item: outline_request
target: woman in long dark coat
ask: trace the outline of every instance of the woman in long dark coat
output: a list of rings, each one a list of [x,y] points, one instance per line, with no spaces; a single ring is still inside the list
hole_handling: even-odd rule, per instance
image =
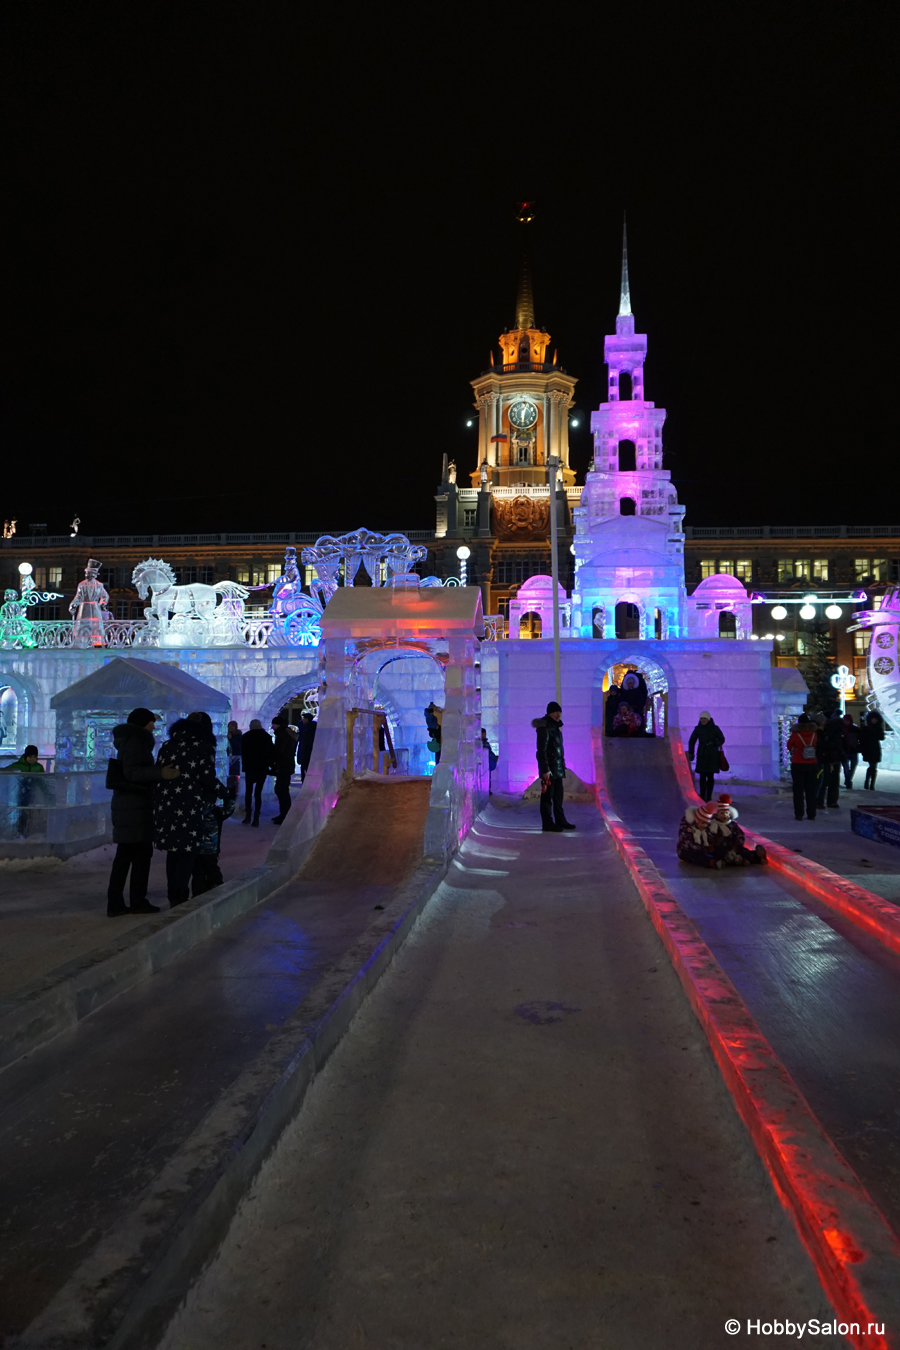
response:
[[[688,761],[693,759],[695,747],[697,747],[696,762],[696,769],[699,779],[698,793],[705,803],[711,800],[714,788],[714,776],[720,769],[720,749],[725,740],[724,732],[716,725],[709,711],[702,711],[698,723],[691,734],[688,749]]]
[[[158,765],[177,764],[181,774],[176,781],[160,783],[155,791],[153,814],[154,845],[167,853],[166,869],[169,901],[172,907],[189,899],[191,873],[201,848],[210,805],[215,803],[217,789],[216,766],[216,744],[208,714],[192,712],[187,719],[175,723],[170,730],[170,737],[161,748],[157,761]]]
[[[858,732],[860,752],[867,766],[863,789],[875,790],[878,766],[882,757],[881,743],[884,739],[884,721],[877,711],[871,710],[860,723]]]

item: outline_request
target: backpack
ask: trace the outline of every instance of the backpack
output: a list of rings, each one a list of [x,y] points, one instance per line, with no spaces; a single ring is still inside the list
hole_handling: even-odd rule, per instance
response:
[[[810,733],[812,738],[808,743],[804,738],[804,733],[798,731],[797,734],[803,743],[802,754],[803,761],[815,761],[817,757],[816,744],[818,734],[814,731]]]

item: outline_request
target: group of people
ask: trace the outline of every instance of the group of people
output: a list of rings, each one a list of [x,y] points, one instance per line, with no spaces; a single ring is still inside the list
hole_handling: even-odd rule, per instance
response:
[[[223,883],[219,863],[222,823],[233,813],[242,763],[246,777],[245,824],[258,827],[263,783],[273,773],[280,813],[272,822],[281,824],[291,806],[289,786],[297,757],[303,777],[308,771],[316,723],[310,714],[304,714],[300,730],[290,727],[282,714],[272,719],[273,739],[255,718],[243,735],[235,722],[228,723],[228,782],[223,784],[216,774],[216,739],[209,714],[198,710],[175,722],[154,760],[156,714],[145,708],[136,708],[112,733],[117,757],[110,762],[107,784],[112,790],[113,841],[117,846],[110,875],[107,897],[107,916],[160,912],[147,897],[153,846],[166,852],[167,897],[172,908]],[[125,904],[125,883],[129,884],[129,904]]]
[[[877,711],[869,711],[857,726],[850,714],[835,710],[830,716],[801,714],[786,744],[791,756],[794,813],[796,819],[815,819],[818,810],[839,809],[841,771],[845,790],[853,790],[853,779],[861,757],[867,764],[863,790],[874,790],[885,732],[884,721]]]
[[[245,815],[242,824],[259,827],[263,786],[268,776],[274,776],[274,790],[279,806],[279,814],[271,819],[276,826],[283,822],[291,806],[290,783],[297,765],[303,782],[308,772],[317,726],[312,713],[302,713],[299,727],[293,727],[282,713],[271,719],[272,735],[265,731],[259,719],[252,719],[247,732],[241,732],[236,722],[228,722],[229,775],[237,780],[243,770],[245,782]]]
[[[233,811],[234,797],[216,775],[216,740],[208,712],[195,711],[171,725],[168,737],[154,760],[156,715],[147,708],[136,708],[112,733],[117,755],[110,765],[107,783],[113,790],[111,810],[115,851],[107,893],[107,916],[160,912],[147,896],[153,847],[166,851],[167,895],[172,908],[222,883],[219,861],[222,822]],[[124,890],[130,871],[129,906],[125,904]]]
[[[687,808],[680,824],[676,850],[679,859],[702,867],[721,869],[727,866],[747,866],[753,864],[768,864],[766,849],[760,844],[754,849],[747,848],[743,830],[737,823],[738,813],[729,794],[721,793],[715,802],[708,802]]]
[[[605,710],[605,734],[609,736],[646,736],[646,716],[650,701],[649,691],[643,675],[638,672],[630,671],[624,676],[621,686],[611,683],[606,697]]]

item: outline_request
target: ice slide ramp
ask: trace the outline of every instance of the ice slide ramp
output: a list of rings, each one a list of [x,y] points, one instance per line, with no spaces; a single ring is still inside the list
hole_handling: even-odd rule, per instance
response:
[[[342,792],[298,874],[303,881],[340,886],[354,885],[399,886],[410,876],[422,860],[426,821],[430,805],[431,779],[427,777],[354,779]]]
[[[679,905],[693,922],[833,1141],[847,1159],[896,1233],[900,1233],[900,1076],[896,1071],[900,1022],[900,957],[773,868],[753,867],[706,871],[680,862],[675,853],[678,826],[685,804],[667,739],[603,739],[602,752],[611,805],[654,863]]]

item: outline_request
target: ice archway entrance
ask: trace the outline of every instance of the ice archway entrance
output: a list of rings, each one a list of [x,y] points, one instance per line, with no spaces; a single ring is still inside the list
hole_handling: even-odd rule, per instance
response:
[[[398,646],[390,648],[370,651],[360,657],[355,667],[361,701],[386,712],[401,770],[416,775],[431,774],[435,766],[435,754],[427,748],[429,736],[424,714],[426,706],[433,702],[442,709],[445,705],[445,687],[444,668],[440,660],[430,653],[414,647]]]
[[[667,723],[668,699],[670,688],[670,673],[664,664],[646,654],[643,644],[633,646],[623,643],[596,672],[594,677],[593,726],[600,727],[604,725],[604,718],[606,694],[613,683],[620,685],[625,676],[630,672],[642,675],[647,685],[650,701],[646,724],[647,731],[662,735]]]

